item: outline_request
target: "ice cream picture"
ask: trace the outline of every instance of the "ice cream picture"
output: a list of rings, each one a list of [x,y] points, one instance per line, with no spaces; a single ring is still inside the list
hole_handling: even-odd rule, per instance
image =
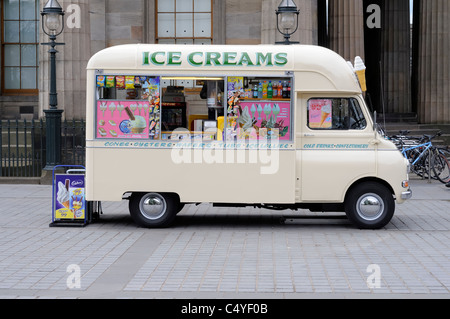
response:
[[[123,105],[119,103],[117,106],[117,110],[119,111],[119,116],[122,117],[122,113],[124,109],[124,106]]]
[[[80,197],[76,196],[72,196],[72,200],[73,208],[74,218],[80,218],[82,217],[84,213],[81,209],[83,208],[83,196]]]
[[[241,125],[242,123],[242,128],[245,130],[251,129],[253,126],[254,122],[249,112],[249,111],[248,107],[245,107],[245,108],[242,115],[239,117],[238,121]]]
[[[273,114],[275,117],[275,122],[277,122],[278,116],[280,114],[281,110],[278,104],[275,104],[273,108]]]
[[[112,117],[114,116],[114,112],[117,108],[117,106],[113,103],[112,102],[109,106],[109,110],[111,111],[111,117]]]
[[[65,207],[65,208],[70,209],[70,198],[69,185],[70,181],[68,180],[66,180],[64,185],[61,181],[60,183],[59,181],[58,186],[57,201],[61,204]]]
[[[326,122],[332,111],[331,109],[331,105],[327,104],[323,106],[322,105],[321,114],[321,119],[319,127],[324,127],[324,123]]]
[[[137,134],[142,134],[146,128],[147,124],[145,118],[141,116],[138,116],[134,115],[130,108],[126,107],[125,109],[130,119],[129,127],[130,127],[132,133]]]
[[[144,110],[144,114],[146,117],[149,113],[148,114],[149,109],[149,105],[146,103],[144,104],[143,105]]]
[[[258,117],[258,114],[256,113],[257,111],[255,104],[252,104],[251,110],[252,114],[256,117]]]
[[[103,113],[103,117],[105,117],[105,112],[107,109],[107,105],[104,101],[102,104],[101,102],[100,109]]]
[[[270,104],[266,104],[264,108],[264,114],[266,115],[266,119],[268,122],[269,118],[270,113],[271,115],[272,109],[272,108]]]
[[[138,109],[138,105],[136,104],[131,104],[129,107],[134,114],[135,114],[137,109]]]
[[[258,118],[257,118],[259,122],[261,120],[261,116],[263,112],[263,108],[262,108],[261,104],[257,104],[257,106]]]

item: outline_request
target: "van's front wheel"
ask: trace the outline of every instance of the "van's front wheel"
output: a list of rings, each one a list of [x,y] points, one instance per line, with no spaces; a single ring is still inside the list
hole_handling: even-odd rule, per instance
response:
[[[350,221],[360,228],[365,229],[379,229],[387,225],[391,220],[394,214],[395,208],[395,202],[392,194],[387,187],[381,184],[373,182],[368,182],[356,186],[350,190],[346,198],[345,207],[345,211],[347,216]]]
[[[142,227],[151,228],[158,228],[169,227],[173,222],[178,211],[179,204],[179,200],[177,196],[173,194],[147,193],[134,193],[130,199],[129,206],[130,214],[135,223]]]

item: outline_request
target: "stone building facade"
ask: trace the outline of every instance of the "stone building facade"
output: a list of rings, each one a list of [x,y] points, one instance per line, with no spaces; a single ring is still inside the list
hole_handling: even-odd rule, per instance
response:
[[[388,114],[417,114],[419,124],[450,124],[450,65],[449,61],[450,43],[450,3],[446,0],[414,0],[414,23],[412,28],[410,21],[410,0],[294,0],[300,10],[299,28],[292,38],[302,43],[326,46],[342,55],[346,60],[353,60],[357,56],[364,57],[367,66],[368,94],[373,109]],[[132,43],[186,43],[241,44],[270,44],[283,39],[277,30],[275,12],[281,0],[166,0],[162,1],[154,0],[58,0],[66,13],[65,17],[66,29],[57,40],[66,44],[57,48],[58,107],[64,110],[63,117],[67,119],[81,119],[85,117],[85,68],[90,57],[97,52],[109,46]],[[47,0],[2,0],[2,51],[2,68],[0,100],[0,118],[5,119],[43,117],[43,110],[48,109],[48,47],[38,45],[37,87],[33,91],[4,89],[9,75],[5,70],[13,69],[8,64],[11,46],[5,39],[6,28],[15,23],[5,15],[16,4],[35,2],[41,11]],[[194,17],[192,30],[181,30],[182,23],[172,25],[169,17],[187,17],[187,11]],[[40,43],[47,42],[46,36],[40,30],[37,36]],[[192,39],[186,39],[178,33],[193,33]],[[179,7],[170,8],[170,4],[179,2]],[[192,6],[192,10],[181,9],[186,6]],[[205,34],[195,34],[197,29]]]

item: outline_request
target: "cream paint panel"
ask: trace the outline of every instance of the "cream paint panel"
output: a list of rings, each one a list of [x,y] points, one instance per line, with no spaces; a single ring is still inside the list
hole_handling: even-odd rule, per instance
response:
[[[303,95],[299,94],[297,103],[302,108],[297,117],[297,139],[297,149],[301,151],[302,156],[300,182],[302,202],[342,202],[349,187],[356,181],[365,177],[377,176],[377,167],[376,144],[373,143],[375,138],[370,117],[360,99],[358,99],[368,123],[366,129],[362,131],[357,130],[341,131],[328,131],[312,130],[307,127],[307,101],[311,98],[351,97],[347,95],[332,95],[327,94],[311,95]],[[353,149],[347,148],[337,149],[332,147],[339,144],[367,145],[367,149]]]
[[[261,174],[261,167],[269,167],[269,164],[175,164],[172,158],[172,149],[136,149],[96,148],[88,150],[88,161],[87,171],[91,173],[87,176],[88,192],[87,196],[88,200],[103,201],[120,201],[124,192],[173,192],[179,194],[182,202],[254,203],[293,203],[295,199],[294,188],[295,173],[293,170],[295,166],[295,150],[279,151],[279,169],[276,174],[265,175]]]
[[[303,150],[302,183],[302,202],[343,202],[345,193],[352,183],[363,177],[372,176],[376,176],[376,162],[375,149],[366,151],[328,150]],[[315,139],[307,139],[312,142]]]

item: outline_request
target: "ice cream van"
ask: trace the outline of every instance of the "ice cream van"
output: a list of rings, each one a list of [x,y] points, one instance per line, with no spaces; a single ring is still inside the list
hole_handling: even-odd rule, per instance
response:
[[[129,200],[130,213],[134,221],[142,227],[169,227],[185,204],[207,203],[230,208],[247,206],[278,210],[308,209],[319,212],[342,212],[359,228],[378,229],[391,222],[396,206],[410,198],[412,194],[408,184],[408,163],[393,144],[380,134],[366,105],[360,83],[352,65],[337,54],[322,47],[302,45],[206,46],[137,44],[111,47],[97,53],[89,61],[87,69],[86,196],[87,201],[114,201]]]

